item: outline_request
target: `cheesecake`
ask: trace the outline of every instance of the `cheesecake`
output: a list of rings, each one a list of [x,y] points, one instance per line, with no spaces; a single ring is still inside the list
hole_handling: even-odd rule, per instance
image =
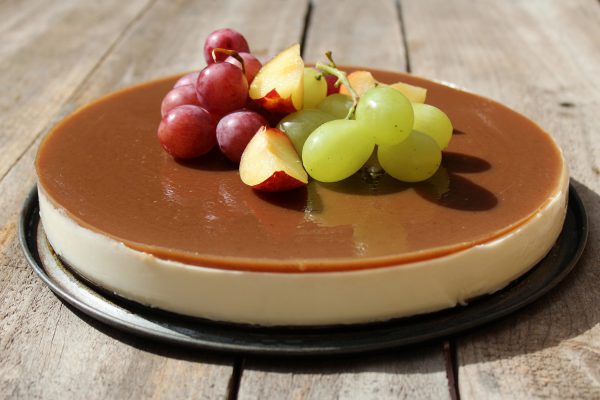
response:
[[[445,111],[456,129],[436,174],[425,182],[409,185],[385,175],[375,177],[362,171],[344,181],[328,184],[312,181],[305,187],[282,193],[258,193],[242,183],[236,166],[216,151],[190,161],[175,160],[163,151],[156,137],[162,99],[178,77],[149,82],[111,94],[86,106],[64,119],[41,142],[36,161],[41,222],[50,245],[63,262],[88,281],[129,300],[175,313],[218,321],[269,326],[306,326],[366,323],[426,313],[465,304],[475,297],[496,292],[529,270],[548,253],[561,231],[566,211],[569,177],[562,153],[550,135],[529,119],[496,102],[450,86],[405,74],[376,70],[371,73],[381,82],[403,82],[427,88],[427,102]]]

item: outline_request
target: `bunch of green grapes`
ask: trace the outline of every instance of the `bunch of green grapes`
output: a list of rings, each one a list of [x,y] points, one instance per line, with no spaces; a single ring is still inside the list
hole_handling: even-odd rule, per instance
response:
[[[376,86],[366,91],[359,99],[355,109],[352,98],[341,93],[324,96],[323,83],[310,80],[304,83],[305,98],[312,98],[310,105],[317,108],[307,108],[286,116],[277,126],[289,136],[302,159],[305,169],[312,178],[322,182],[335,182],[348,178],[362,168],[375,150],[377,160],[385,172],[400,181],[415,182],[426,180],[438,170],[441,162],[441,152],[449,143],[453,129],[451,122],[444,112],[431,105],[412,103],[400,92],[387,86]],[[310,72],[309,76],[316,75]]]

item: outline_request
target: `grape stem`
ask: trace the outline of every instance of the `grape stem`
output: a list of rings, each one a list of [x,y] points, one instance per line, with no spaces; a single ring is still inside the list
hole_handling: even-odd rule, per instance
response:
[[[318,62],[316,63],[315,67],[323,72],[323,73],[337,77],[336,87],[340,85],[338,84],[343,84],[348,90],[352,98],[353,103],[345,119],[351,119],[354,115],[359,98],[357,92],[352,88],[345,72],[337,68],[337,67],[331,56],[331,52],[329,50],[326,55],[330,61],[329,65]]]
[[[237,51],[228,49],[220,48],[214,48],[212,51],[212,57],[215,63],[216,61],[217,63],[217,53],[227,54],[227,55],[231,56],[237,60],[241,65],[242,71],[245,75],[245,64],[243,59],[239,54]]]

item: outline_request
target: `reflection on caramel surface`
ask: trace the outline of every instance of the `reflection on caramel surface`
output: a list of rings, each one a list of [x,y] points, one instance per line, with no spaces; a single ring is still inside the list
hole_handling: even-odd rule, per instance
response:
[[[50,199],[83,226],[108,235],[131,247],[162,257],[194,264],[228,268],[284,271],[353,269],[387,265],[449,253],[492,238],[529,218],[557,188],[562,165],[559,151],[543,131],[523,117],[491,101],[427,81],[399,74],[375,73],[383,81],[402,80],[429,88],[429,102],[446,111],[461,134],[455,134],[443,158],[443,167],[427,182],[411,185],[398,182],[386,175],[374,179],[357,174],[346,181],[334,184],[310,183],[307,187],[286,193],[257,193],[241,183],[237,169],[216,151],[196,160],[184,162],[174,160],[162,150],[156,138],[156,129],[160,120],[160,101],[175,80],[169,78],[113,94],[79,111],[62,122],[42,143],[37,160],[39,183]]]

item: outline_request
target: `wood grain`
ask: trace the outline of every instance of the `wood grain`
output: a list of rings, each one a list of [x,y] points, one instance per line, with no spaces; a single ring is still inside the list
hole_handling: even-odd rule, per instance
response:
[[[149,0],[137,0],[124,3],[117,0],[101,2],[84,2],[72,1],[50,2],[34,0],[21,1],[11,1],[0,3],[0,12],[3,22],[0,26],[2,41],[0,48],[0,85],[3,89],[3,94],[0,98],[0,149],[0,177],[4,176],[15,161],[31,144],[34,139],[45,128],[48,121],[45,116],[55,114],[77,86],[94,68],[131,22],[144,11],[149,4]],[[119,9],[118,14],[113,11]]]
[[[224,398],[228,395],[234,360],[165,346],[123,334],[76,313],[62,303],[34,276],[21,254],[16,235],[19,207],[36,178],[32,166],[40,135],[73,109],[102,94],[140,81],[202,67],[201,40],[211,30],[228,25],[245,33],[255,53],[264,60],[302,37],[308,1],[161,1],[45,2],[40,0],[0,1],[2,44],[0,48],[0,84],[5,91],[0,103],[0,335],[0,398]],[[600,233],[600,86],[600,8],[596,0],[546,1],[487,1],[400,0],[411,68],[415,74],[453,82],[504,103],[536,120],[554,136],[563,149],[572,174],[590,215],[591,239],[578,270],[546,298],[507,319],[458,339],[459,386],[461,398],[600,398],[600,271],[600,247],[594,238]],[[384,355],[356,359],[305,361],[246,360],[239,388],[239,398],[447,398],[449,394],[441,345],[436,343]],[[307,61],[321,60],[323,50],[333,50],[337,62],[401,70],[407,68],[397,4],[393,0],[356,1],[313,0],[303,49]]]
[[[181,0],[170,2],[158,2],[145,16],[143,21],[128,31],[98,67],[94,73],[68,103],[84,104],[107,92],[143,81],[203,68],[205,64],[202,51],[204,38],[213,30],[223,27],[230,27],[244,33],[253,51],[264,62],[295,41],[299,41],[303,30],[302,21],[292,16],[303,15],[308,7],[307,2],[301,1],[282,3],[275,0],[263,0],[250,2],[228,1],[192,1]],[[284,30],[281,20],[298,21],[285,24]]]
[[[445,367],[443,363],[436,362],[442,352],[442,343],[436,343],[382,355],[352,359],[318,360],[300,362],[296,361],[248,361],[245,366],[241,380],[239,400],[278,399],[359,399],[363,400],[376,399],[442,399],[449,398]]]
[[[600,394],[600,272],[600,249],[596,238],[600,233],[600,186],[598,163],[600,159],[600,115],[600,86],[597,78],[600,73],[600,8],[596,0],[582,0],[563,2],[532,1],[500,2],[490,1],[482,2],[402,1],[410,60],[415,74],[446,80],[501,101],[530,117],[547,129],[562,147],[577,188],[583,199],[590,218],[590,241],[582,259],[575,271],[565,282],[540,301],[507,319],[458,340],[459,386],[461,398],[599,398]]]
[[[309,20],[309,24],[304,45],[303,59],[308,62],[327,61],[324,55],[327,50],[332,51],[336,63],[345,65],[368,66],[374,68],[388,69],[406,71],[405,52],[403,42],[399,15],[396,2],[392,0],[372,0],[367,3],[359,0],[344,1],[343,5],[339,1],[325,0],[318,0],[313,2],[313,8]]]
[[[0,181],[0,260],[0,390],[0,398],[140,398],[145,397],[168,398],[226,398],[234,361],[229,357],[210,357],[202,353],[168,347],[125,335],[97,323],[65,307],[33,274],[22,255],[16,234],[18,211],[35,178],[33,163],[39,138],[21,155],[18,150],[10,149],[13,164]],[[66,114],[90,100],[120,87],[167,74],[179,73],[204,66],[201,50],[203,38],[215,28],[231,26],[245,33],[252,44],[266,57],[288,45],[283,34],[270,34],[265,27],[280,24],[280,20],[305,12],[306,2],[291,2],[282,6],[275,0],[252,3],[274,11],[255,15],[251,4],[234,1],[185,1],[153,3],[143,14],[133,16],[123,24],[109,50],[102,52],[87,48],[78,53],[82,64],[88,62],[87,58],[96,56],[92,70],[63,87],[52,108],[39,110],[37,124],[46,130]],[[303,26],[288,23],[286,37],[300,39]],[[31,74],[39,70],[39,63],[22,60],[19,67]],[[66,84],[60,71],[51,76],[53,86]],[[56,60],[57,64],[68,74],[70,60]],[[83,27],[75,26],[71,34],[80,33]],[[35,81],[30,85],[22,90],[35,90]],[[118,7],[117,3],[108,5],[115,11]],[[28,115],[20,115],[23,121]]]
[[[365,361],[349,362],[321,362],[313,364],[291,364],[248,361],[242,375],[239,399],[315,399],[336,398],[349,399],[448,398],[449,392],[442,348],[440,344],[406,352],[399,352],[389,357],[372,358]],[[399,15],[394,1],[379,0],[368,2],[368,12],[358,12],[367,5],[360,1],[345,1],[341,7],[340,2],[320,0],[314,2],[309,18],[304,46],[304,59],[309,62],[324,60],[324,51],[332,49],[336,62],[343,64],[367,65],[395,70],[406,70]]]

